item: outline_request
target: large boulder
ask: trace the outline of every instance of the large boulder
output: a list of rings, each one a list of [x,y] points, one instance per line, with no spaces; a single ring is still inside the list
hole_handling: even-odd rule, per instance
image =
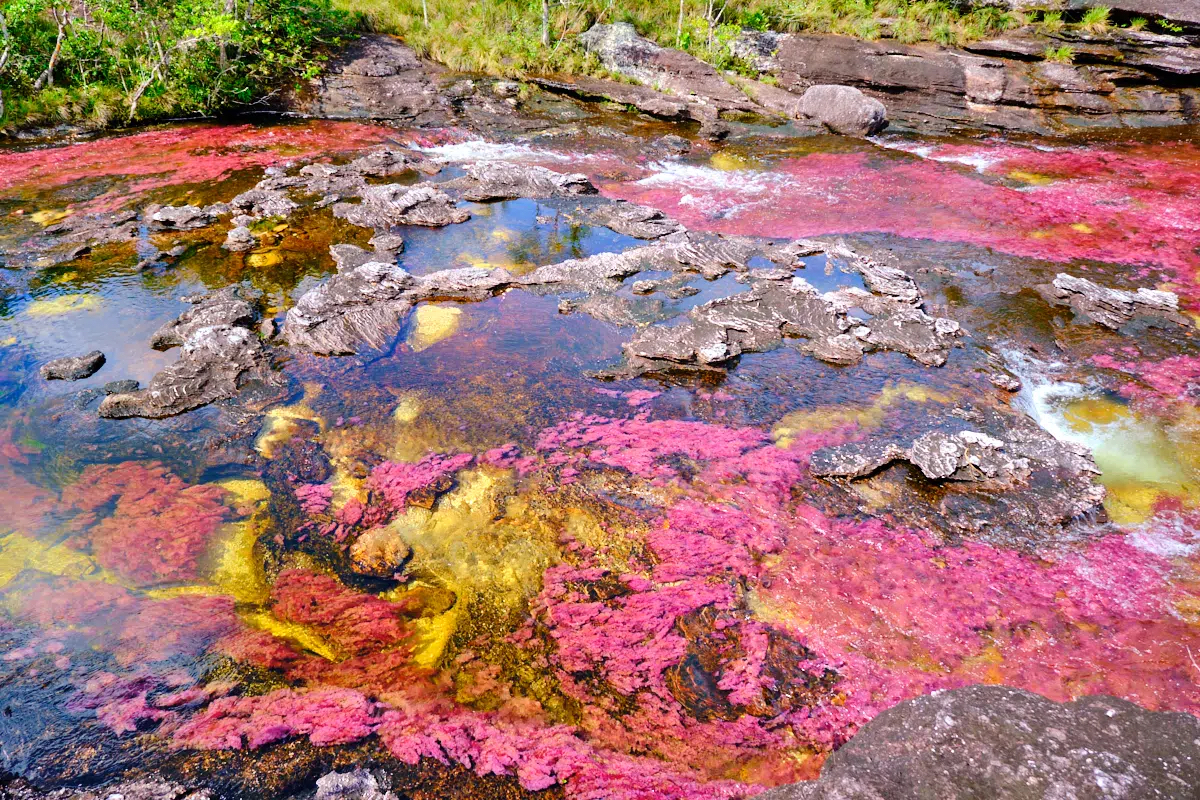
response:
[[[841,85],[815,85],[808,88],[800,98],[797,110],[802,114],[818,121],[836,133],[851,136],[870,136],[882,131],[888,124],[886,107],[878,100],[867,96],[857,88]]]
[[[1200,720],[1188,714],[1152,712],[1118,698],[1094,695],[1061,705],[1027,691],[997,686],[976,686],[937,692],[901,704],[877,716],[828,759],[818,781],[783,786],[758,796],[762,800],[1085,800],[1194,800],[1200,781]]]
[[[105,356],[101,351],[97,350],[80,356],[59,358],[45,363],[40,370],[41,377],[45,380],[63,380],[74,381],[84,379],[91,376],[105,364]]]

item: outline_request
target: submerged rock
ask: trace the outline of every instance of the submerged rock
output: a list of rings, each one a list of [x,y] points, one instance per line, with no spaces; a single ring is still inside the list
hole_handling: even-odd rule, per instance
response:
[[[1051,284],[1038,287],[1039,292],[1052,304],[1069,306],[1077,313],[1087,317],[1105,327],[1116,330],[1138,317],[1155,318],[1181,325],[1189,325],[1189,321],[1179,313],[1178,297],[1173,292],[1140,288],[1135,291],[1118,290],[1102,286],[1087,279],[1059,273]]]
[[[842,85],[815,85],[808,88],[799,99],[796,109],[800,114],[815,119],[835,133],[852,136],[870,136],[882,131],[888,124],[886,108],[879,100],[868,97],[859,89]]]
[[[254,248],[257,244],[257,240],[249,228],[243,225],[239,225],[229,230],[225,240],[222,245],[223,248],[235,252],[247,250]]]
[[[396,800],[396,795],[386,789],[372,773],[362,768],[358,768],[344,773],[334,772],[328,773],[316,781],[317,787],[314,800]]]
[[[371,529],[359,536],[351,546],[349,552],[352,568],[359,574],[380,578],[391,578],[401,571],[412,553],[412,549],[394,528],[390,527]]]
[[[232,285],[208,295],[191,296],[182,298],[186,302],[194,303],[195,307],[186,311],[176,319],[163,325],[152,335],[150,344],[153,348],[161,350],[182,345],[205,328],[215,326],[229,326],[251,328],[261,316],[256,305],[261,299],[261,293],[254,289],[238,285]]]
[[[880,714],[827,759],[818,780],[781,787],[757,796],[763,800],[885,800],[1008,798],[1066,798],[1096,800],[1119,797],[1170,800],[1193,798],[1200,781],[1200,720],[1187,713],[1152,712],[1127,701],[1107,696],[1092,696],[1061,704],[1027,691],[999,686],[973,686],[939,691],[900,704]]]
[[[302,296],[288,313],[283,326],[283,337],[290,344],[321,355],[346,355],[355,353],[364,343],[375,348],[382,347],[394,336],[413,305],[413,299],[405,292],[414,282],[408,272],[393,263],[371,261],[339,273]]]
[[[63,380],[74,381],[88,378],[100,369],[105,363],[105,356],[101,351],[97,350],[80,356],[55,359],[44,364],[40,369],[40,375],[45,380]]]

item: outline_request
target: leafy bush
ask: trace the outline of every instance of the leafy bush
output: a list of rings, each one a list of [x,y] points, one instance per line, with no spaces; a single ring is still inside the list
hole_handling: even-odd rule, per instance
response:
[[[0,90],[8,102],[4,122],[73,121],[100,125],[172,115],[206,114],[259,102],[292,82],[316,75],[328,54],[354,27],[354,16],[332,8],[328,0],[8,0],[2,7],[8,59],[0,59]]]

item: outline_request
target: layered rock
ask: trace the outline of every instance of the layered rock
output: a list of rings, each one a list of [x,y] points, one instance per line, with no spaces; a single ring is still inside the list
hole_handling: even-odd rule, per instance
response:
[[[653,240],[685,231],[684,227],[658,210],[626,202],[599,205],[590,215],[592,220],[618,233],[640,239]]]
[[[992,128],[1050,134],[1078,126],[1135,126],[1180,124],[1196,120],[1200,114],[1200,53],[1181,37],[1121,30],[1102,37],[1072,30],[1049,36],[1027,30],[958,50],[928,45],[906,45],[887,40],[869,42],[846,37],[746,32],[732,45],[735,53],[777,79],[781,88],[797,94],[818,84],[846,84],[886,103],[890,118],[910,127],[932,130]],[[1046,60],[1045,52],[1066,46],[1075,53],[1076,64]]]
[[[334,215],[360,227],[384,230],[396,225],[416,225],[438,227],[463,222],[470,218],[470,213],[457,207],[452,199],[444,192],[429,185],[407,186],[399,184],[369,185],[359,193],[362,202],[357,204],[336,203],[332,206]]]
[[[541,199],[556,196],[588,195],[598,193],[586,175],[575,173],[560,173],[543,167],[498,161],[469,164],[464,167],[466,178],[449,184],[462,190],[464,199],[479,202],[525,198]]]
[[[1189,320],[1179,312],[1178,298],[1173,292],[1140,288],[1134,291],[1118,290],[1102,286],[1087,279],[1059,273],[1051,284],[1039,286],[1038,291],[1052,304],[1069,306],[1076,312],[1107,328],[1118,330],[1138,316],[1185,326],[1190,326]]]
[[[966,800],[970,798],[1071,798],[1097,800],[1119,797],[1182,800],[1194,797],[1195,787],[1200,784],[1200,720],[1186,713],[1153,712],[1112,696],[1090,696],[1061,705],[1031,692],[999,686],[974,686],[940,691],[899,704],[877,716],[826,761],[819,780],[777,788],[758,796],[762,800],[909,800],[937,797],[941,800]]]
[[[174,416],[217,401],[234,397],[246,382],[253,380],[269,383],[274,381],[267,352],[251,327],[258,321],[257,297],[238,286],[231,286],[209,296],[186,298],[197,306],[156,332],[151,343],[159,348],[181,346],[180,359],[159,372],[145,389],[110,394],[101,403],[99,412],[102,417],[113,418],[141,417],[160,418]]]
[[[289,344],[323,355],[340,355],[353,354],[364,344],[377,348],[383,347],[397,332],[414,303],[406,291],[414,281],[408,272],[395,264],[371,261],[340,273],[302,296],[288,313],[283,328],[283,337]]]

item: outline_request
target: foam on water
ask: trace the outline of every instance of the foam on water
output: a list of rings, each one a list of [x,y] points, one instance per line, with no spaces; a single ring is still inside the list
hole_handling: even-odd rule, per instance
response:
[[[413,146],[412,149],[450,162],[497,161],[526,162],[554,161],[565,162],[578,160],[578,155],[571,155],[533,147],[524,144],[493,142],[479,139],[431,146]]]

